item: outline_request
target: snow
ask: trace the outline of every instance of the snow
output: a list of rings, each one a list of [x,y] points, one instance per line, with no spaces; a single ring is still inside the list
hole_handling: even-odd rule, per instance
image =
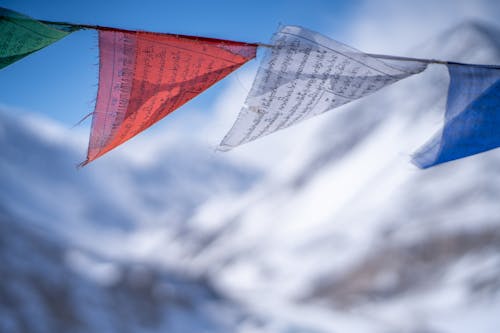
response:
[[[76,272],[81,275],[86,277],[95,282],[102,285],[107,286],[115,284],[118,280],[120,276],[120,269],[112,262],[99,262],[80,251],[70,250],[66,255],[66,263]]]
[[[430,66],[425,72],[398,83],[367,98],[224,154],[212,151],[233,120],[228,115],[241,105],[253,74],[244,71],[221,97],[213,127],[203,119],[179,118],[178,130],[159,130],[139,138],[79,171],[73,167],[84,155],[85,141],[82,135],[26,113],[20,117],[0,112],[0,184],[0,260],[4,288],[0,286],[0,330],[18,332],[24,319],[31,318],[27,327],[35,332],[61,331],[61,325],[70,325],[70,331],[129,332],[413,332],[464,332],[475,331],[494,332],[499,323],[500,298],[498,241],[500,214],[498,199],[500,195],[499,150],[495,150],[423,171],[410,164],[410,155],[440,127],[448,78],[444,66]],[[459,26],[452,35],[431,41],[419,50],[425,56],[489,63],[500,61],[496,30],[473,24]],[[196,133],[184,132],[191,120],[201,127]],[[78,328],[71,315],[87,326]],[[466,51],[462,45],[475,45]],[[32,283],[29,276],[42,283]]]

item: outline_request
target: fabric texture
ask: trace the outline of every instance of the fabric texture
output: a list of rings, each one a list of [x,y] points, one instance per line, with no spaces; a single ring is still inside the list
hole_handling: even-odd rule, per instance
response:
[[[45,24],[13,11],[0,7],[0,69],[5,67],[59,40],[74,31],[79,29],[79,26]]]
[[[100,66],[98,94],[93,119],[87,159],[82,165],[94,160],[143,131],[211,86],[251,59],[255,57],[257,45],[224,40],[197,37],[116,30],[109,29],[99,31]]]
[[[271,43],[274,46],[267,50],[244,106],[232,128],[220,144],[219,149],[224,151],[296,124],[302,121],[373,93],[386,86],[423,70],[427,67],[425,63],[409,61],[381,60],[363,53],[315,32],[296,26],[285,26],[275,34]]]
[[[448,66],[450,78],[447,103],[443,128],[426,144],[413,155],[413,163],[421,168],[427,168],[439,164],[490,150],[500,146],[500,69],[487,66],[469,66],[450,64]]]

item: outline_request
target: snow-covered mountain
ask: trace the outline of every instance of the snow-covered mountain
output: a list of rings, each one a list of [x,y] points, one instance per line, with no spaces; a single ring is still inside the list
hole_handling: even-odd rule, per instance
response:
[[[432,65],[424,72],[390,86],[362,100],[320,116],[314,131],[300,135],[300,124],[279,134],[284,142],[300,143],[273,167],[263,171],[232,162],[232,153],[212,154],[195,142],[184,142],[180,148],[169,144],[154,152],[155,158],[147,163],[137,163],[119,152],[95,165],[76,172],[74,168],[82,143],[71,141],[67,132],[25,117],[19,119],[0,112],[0,197],[2,237],[0,241],[3,273],[9,277],[0,290],[0,328],[14,332],[51,332],[60,327],[69,331],[131,331],[207,332],[495,332],[500,323],[500,171],[499,149],[422,171],[409,164],[410,154],[434,134],[441,124],[448,80],[445,66]],[[414,49],[410,55],[476,63],[500,63],[500,33],[497,28],[477,23],[465,23]],[[167,291],[187,300],[191,307],[182,307],[170,296],[157,300],[151,290],[167,282]],[[146,286],[138,287],[126,277],[137,269],[148,276]],[[20,326],[30,316],[39,318],[40,327]],[[158,322],[162,317],[179,319],[171,325]],[[50,302],[56,294],[61,302]]]
[[[76,169],[77,162],[83,159],[84,143],[78,132],[64,129],[47,120],[29,115],[16,116],[5,111],[0,113],[0,144],[2,148],[2,157],[0,161],[1,181],[0,199],[4,207],[26,218],[46,223],[50,220],[65,220],[67,224],[83,226],[90,223],[98,226],[109,225],[119,228],[129,228],[142,224],[178,223],[187,219],[198,205],[211,196],[242,191],[250,186],[259,173],[251,168],[242,169],[230,162],[222,156],[216,156],[210,151],[193,142],[185,148],[167,141],[154,151],[155,161],[146,163],[135,163],[126,156],[118,153],[103,161],[95,168]]]
[[[0,287],[0,330],[5,333],[36,332],[212,332],[230,331],[241,314],[231,309],[231,304],[223,299],[206,281],[180,276],[147,264],[108,260],[85,250],[54,239],[52,234],[28,225],[2,211],[0,215],[0,273],[2,280]],[[226,313],[224,318],[217,313]]]
[[[199,251],[195,261],[201,271],[210,271],[213,281],[228,293],[254,303],[255,307],[278,317],[284,312],[277,304],[302,309],[305,304],[328,310],[326,315],[312,323],[306,318],[292,316],[291,320],[318,330],[328,322],[326,331],[366,331],[366,327],[342,329],[337,316],[352,318],[349,322],[369,321],[370,332],[465,332],[476,331],[493,332],[500,324],[500,283],[500,172],[500,151],[496,150],[423,171],[409,164],[410,154],[433,135],[441,124],[448,80],[445,66],[431,66],[423,73],[398,83],[361,101],[330,113],[319,132],[305,138],[306,144],[276,168],[277,172],[247,193],[230,209],[221,210],[222,202],[212,202],[203,207],[191,223],[199,225],[216,225],[211,242]],[[426,57],[476,63],[500,63],[499,29],[476,23],[465,23],[418,48],[413,54]],[[295,172],[279,172],[291,167]]]
[[[85,144],[79,135],[47,120],[27,114],[18,117],[4,110],[0,115],[0,277],[0,331],[5,333],[32,332],[211,332],[230,331],[242,314],[201,276],[194,277],[142,260],[115,254],[132,246],[125,240],[140,229],[166,229],[173,236],[184,233],[184,223],[201,203],[214,196],[234,194],[246,190],[259,176],[259,172],[249,168],[240,168],[222,156],[218,156],[194,143],[182,150],[166,142],[155,150],[155,162],[138,162],[123,154],[118,154],[100,163],[99,167],[76,170]]]

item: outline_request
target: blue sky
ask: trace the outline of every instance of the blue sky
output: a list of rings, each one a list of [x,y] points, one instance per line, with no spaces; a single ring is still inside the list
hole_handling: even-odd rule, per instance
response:
[[[196,35],[253,42],[267,42],[280,23],[306,26],[312,30],[334,32],[336,38],[341,40],[352,17],[356,12],[357,6],[361,1],[314,0],[304,1],[118,1],[67,1],[53,0],[48,2],[31,0],[25,1],[15,0],[11,1],[0,1],[0,6],[8,8],[38,19],[72,22],[160,32]],[[91,29],[77,32],[54,44],[2,70],[0,74],[0,105],[43,114],[70,126],[92,111],[97,88],[98,65],[97,33]],[[223,81],[188,104],[190,108],[201,110],[210,108],[218,94],[228,83]]]
[[[400,54],[465,19],[472,18],[497,23],[500,12],[500,3],[496,0],[427,0],[415,1],[393,0],[360,0],[344,1],[340,0],[272,1],[227,1],[215,0],[210,1],[94,0],[55,0],[47,1],[25,0],[0,0],[0,6],[15,10],[38,19],[72,22],[169,33],[187,34],[252,42],[267,42],[279,24],[301,25],[367,52]],[[97,32],[90,30],[77,32],[54,44],[0,71],[0,107],[39,113],[60,122],[69,127],[92,111],[97,90],[98,66]],[[211,113],[216,100],[229,85],[232,77],[245,75],[245,71],[258,63],[253,61],[182,107],[183,111]],[[168,119],[179,117],[179,112],[174,112]],[[88,127],[91,121],[87,121],[81,126]],[[238,106],[234,111],[234,117],[239,110]]]

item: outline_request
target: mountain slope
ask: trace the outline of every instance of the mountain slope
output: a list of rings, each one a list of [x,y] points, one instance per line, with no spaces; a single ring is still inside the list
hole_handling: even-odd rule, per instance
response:
[[[28,114],[17,116],[1,111],[0,119],[0,255],[2,283],[0,287],[0,332],[23,332],[213,332],[230,331],[242,313],[201,276],[197,277],[123,254],[134,245],[127,242],[128,237],[138,231],[153,226],[174,235],[183,233],[184,223],[194,212],[196,207],[213,196],[244,191],[259,177],[259,173],[249,168],[238,167],[221,156],[215,156],[195,142],[182,149],[167,144],[157,146],[155,163],[140,163],[119,152],[97,164],[78,170],[75,162],[79,161],[85,145],[76,133],[71,133],[48,121]]]
[[[96,163],[96,168],[90,167],[77,170],[76,166],[84,150],[84,141],[77,132],[73,133],[47,121],[27,115],[19,117],[5,111],[0,113],[0,144],[2,151],[0,162],[0,201],[6,209],[13,211],[14,215],[49,224],[53,221],[66,220],[69,228],[94,225],[100,228],[104,225],[116,228],[132,228],[144,223],[156,224],[160,223],[177,224],[189,217],[195,207],[212,196],[242,191],[248,188],[259,175],[255,170],[241,168],[201,147],[196,141],[187,146],[187,150],[168,143],[156,149],[156,163],[136,163],[118,152]],[[61,197],[65,197],[64,204],[59,203]],[[63,230],[59,224],[54,229]]]
[[[276,170],[291,168],[297,171],[284,177],[271,178],[246,195],[223,215],[215,215],[210,202],[191,223],[199,225],[220,225],[219,229],[211,230],[212,240],[197,253],[196,261],[201,271],[211,270],[213,280],[230,294],[253,300],[261,307],[260,297],[280,299],[283,304],[308,304],[328,309],[332,316],[362,312],[373,321],[373,331],[389,331],[408,332],[467,332],[470,326],[446,324],[436,313],[444,313],[458,322],[481,325],[489,331],[500,323],[490,310],[500,307],[500,288],[494,276],[498,275],[498,235],[500,231],[500,194],[499,151],[495,150],[424,171],[418,170],[409,163],[409,155],[438,129],[443,116],[448,78],[445,66],[432,65],[423,73],[398,83],[358,102],[324,116],[324,127],[313,136],[306,138],[308,150],[300,150]],[[419,48],[420,56],[474,63],[500,63],[499,29],[474,22],[461,25]],[[484,285],[487,291],[476,292],[476,284]],[[448,299],[447,292],[455,296]],[[211,221],[221,219],[226,223]]]
[[[0,287],[0,330],[6,333],[37,332],[216,332],[228,330],[240,314],[229,309],[230,305],[204,281],[176,275],[153,266],[141,263],[113,261],[53,239],[51,234],[13,220],[3,212],[0,216],[0,269],[2,280]],[[216,312],[225,312],[226,318],[218,317]]]
[[[39,318],[39,332],[63,330],[97,331],[250,332],[495,332],[499,325],[500,297],[500,194],[499,149],[423,171],[409,164],[410,154],[440,127],[445,104],[448,78],[445,66],[431,65],[426,71],[318,118],[318,129],[293,140],[283,134],[283,140],[302,143],[263,176],[259,172],[230,162],[230,156],[208,153],[198,142],[172,141],[149,137],[140,143],[155,157],[141,164],[120,150],[78,172],[70,164],[82,159],[83,143],[70,141],[68,133],[25,117],[13,117],[0,113],[0,144],[3,154],[0,160],[1,252],[5,282],[0,289],[1,300],[0,327],[6,331],[33,331],[34,323],[23,324],[30,318]],[[465,23],[418,47],[411,55],[479,63],[500,63],[499,30],[476,22]],[[289,137],[302,134],[290,129]],[[126,151],[134,150],[132,141]]]

